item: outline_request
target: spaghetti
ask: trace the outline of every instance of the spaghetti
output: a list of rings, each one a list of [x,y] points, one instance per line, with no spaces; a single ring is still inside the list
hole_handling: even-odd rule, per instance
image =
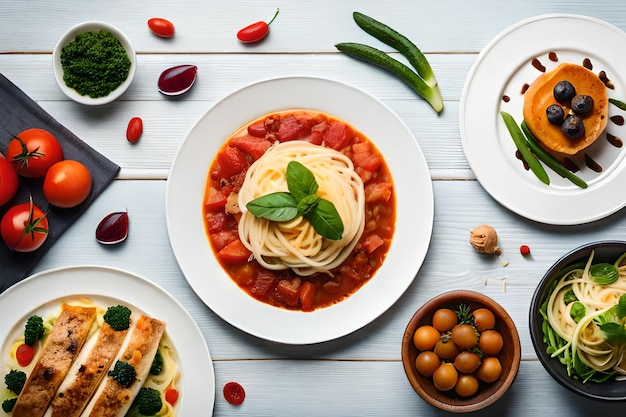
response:
[[[365,221],[365,198],[363,182],[354,169],[353,162],[345,154],[326,147],[314,145],[308,142],[296,140],[276,144],[266,151],[264,155],[252,164],[246,173],[243,184],[238,195],[238,205],[242,213],[238,226],[239,236],[242,242],[264,268],[275,270],[291,269],[300,276],[308,276],[320,272],[330,274],[330,270],[337,267],[349,256],[363,233]],[[319,186],[318,195],[334,204],[344,224],[344,232],[340,240],[332,240],[322,237],[304,217],[299,216],[290,221],[276,222],[256,217],[246,209],[246,204],[258,197],[277,192],[288,192],[286,173],[287,164],[295,159],[313,173]]]

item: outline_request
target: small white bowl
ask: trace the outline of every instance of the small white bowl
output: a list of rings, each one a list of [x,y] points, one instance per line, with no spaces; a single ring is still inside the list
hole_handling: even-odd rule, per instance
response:
[[[77,102],[87,105],[100,105],[110,103],[122,95],[127,89],[131,83],[136,69],[136,53],[129,39],[116,27],[107,23],[98,21],[88,21],[76,25],[69,29],[58,41],[53,51],[53,67],[55,78],[59,87],[68,97]],[[126,51],[131,63],[128,75],[125,81],[114,90],[106,96],[95,98],[85,95],[81,95],[75,90],[67,86],[63,79],[63,70],[60,57],[62,49],[80,33],[98,31],[104,29],[112,34],[119,40]]]

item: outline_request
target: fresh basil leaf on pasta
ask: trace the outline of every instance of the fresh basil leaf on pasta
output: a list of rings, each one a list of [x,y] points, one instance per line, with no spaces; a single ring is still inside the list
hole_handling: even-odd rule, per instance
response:
[[[299,215],[297,203],[293,196],[288,193],[282,192],[276,192],[259,197],[246,204],[246,208],[257,217],[259,217],[274,221],[289,221]]]
[[[312,172],[302,164],[296,161],[290,161],[287,166],[286,173],[287,187],[288,185],[289,192],[298,202],[308,196],[316,194],[319,187]]]
[[[300,200],[297,205],[298,210],[299,214],[303,216],[316,209],[317,205],[321,198],[317,195],[308,195]]]
[[[316,209],[308,213],[304,216],[318,233],[324,237],[331,240],[338,240],[342,237],[344,229],[344,225],[338,212],[332,202],[321,198],[317,204]]]

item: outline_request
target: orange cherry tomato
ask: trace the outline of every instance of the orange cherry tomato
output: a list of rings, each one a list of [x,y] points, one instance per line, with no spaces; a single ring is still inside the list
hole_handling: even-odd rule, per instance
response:
[[[129,143],[136,143],[140,138],[143,132],[143,123],[141,117],[134,117],[129,120],[126,132],[126,137]]]
[[[173,23],[168,20],[163,18],[159,18],[155,17],[148,20],[148,26],[153,33],[160,37],[169,38],[174,36],[175,30]]]
[[[165,394],[165,398],[166,402],[173,406],[174,406],[178,399],[179,395],[179,394],[178,390],[174,388],[170,388],[166,390]]]
[[[32,361],[35,355],[36,351],[34,347],[23,343],[16,349],[16,359],[18,363],[21,367],[25,367],[29,365]]]
[[[77,206],[86,200],[90,193],[92,188],[92,177],[88,168],[80,162],[73,160],[63,160],[50,167],[44,179],[43,188],[44,196],[52,205],[63,208],[69,208]]]
[[[434,348],[436,344],[440,339],[440,333],[433,326],[427,325],[423,325],[417,328],[413,336],[413,342],[415,347],[420,350],[430,350]]]

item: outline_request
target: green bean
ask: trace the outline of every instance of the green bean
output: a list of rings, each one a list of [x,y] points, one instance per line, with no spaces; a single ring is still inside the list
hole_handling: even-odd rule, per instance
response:
[[[587,183],[569,170],[562,164],[543,149],[537,142],[534,136],[527,126],[524,120],[521,122],[521,128],[526,138],[531,151],[535,154],[537,158],[543,162],[560,176],[569,180],[576,185],[584,189],[588,187]]]
[[[438,84],[434,73],[429,63],[418,47],[409,39],[392,28],[381,22],[360,12],[354,11],[353,16],[355,21],[364,31],[390,46],[398,50],[401,54],[405,56],[420,76],[429,86],[434,87]]]
[[[526,162],[531,170],[540,181],[548,185],[550,184],[550,180],[545,170],[539,161],[531,151],[524,135],[512,116],[508,113],[502,110],[500,113],[513,140],[522,157]]]
[[[626,103],[617,99],[609,98],[609,102],[613,104],[619,108],[619,109],[624,110],[626,111]]]
[[[378,66],[391,72],[402,79],[405,82],[416,92],[428,102],[438,114],[443,110],[443,101],[440,94],[438,94],[438,90],[434,90],[420,77],[412,70],[407,66],[378,49],[364,44],[351,42],[339,43],[335,45],[337,49],[347,54]]]

